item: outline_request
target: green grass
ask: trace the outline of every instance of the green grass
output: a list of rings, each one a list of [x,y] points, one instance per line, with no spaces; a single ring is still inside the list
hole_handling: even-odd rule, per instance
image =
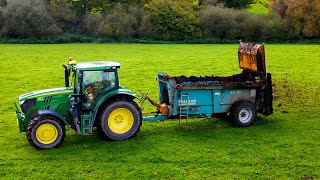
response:
[[[257,0],[255,4],[251,4],[249,8],[248,9],[249,12],[257,14],[267,14],[269,13],[269,9],[267,7],[269,3],[269,0]]]
[[[257,4],[252,4],[248,10],[249,12],[257,14],[268,14],[269,12],[268,8],[267,8],[261,4],[259,3],[255,3]]]
[[[117,44],[74,44],[52,45],[7,45],[0,45],[0,79],[1,83],[0,94],[0,179],[41,179],[45,178],[60,179],[66,178],[79,179],[97,178],[104,179],[108,178],[135,179],[141,178],[168,179],[283,179],[320,178],[320,118],[319,113],[320,69],[320,45],[266,45],[267,70],[273,74],[275,93],[274,114],[267,117],[259,115],[257,122],[249,128],[233,128],[226,118],[191,119],[188,124],[178,124],[177,120],[144,123],[136,137],[126,141],[110,142],[102,140],[96,136],[78,136],[69,128],[64,142],[61,148],[39,151],[30,146],[24,133],[19,134],[15,120],[15,115],[12,102],[21,94],[34,90],[63,86],[64,82],[62,64],[67,63],[67,57],[72,56],[79,61],[85,61],[105,59],[121,62],[120,81],[123,86],[134,91],[141,90],[148,92],[157,100],[157,90],[155,75],[157,71],[164,71],[171,75],[231,75],[240,72],[237,62],[237,45],[179,45],[169,44],[165,45]],[[146,106],[146,110],[152,110],[152,106]]]

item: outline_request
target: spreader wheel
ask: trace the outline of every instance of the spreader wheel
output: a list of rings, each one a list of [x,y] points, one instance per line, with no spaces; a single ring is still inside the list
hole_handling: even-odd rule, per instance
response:
[[[31,145],[38,149],[47,149],[56,147],[60,146],[63,142],[65,137],[65,128],[61,123],[60,121],[55,118],[54,117],[41,115],[42,116],[36,116],[29,124],[28,128],[26,132],[27,138]]]
[[[98,127],[98,130],[102,136],[106,139],[111,140],[123,140],[128,139],[132,137],[139,131],[142,121],[140,108],[136,104],[136,103],[132,101],[122,100],[116,100],[106,105],[100,116],[100,123]]]
[[[252,125],[256,119],[257,113],[255,106],[251,102],[243,101],[244,102],[239,102],[233,105],[233,106],[230,112],[231,118],[232,121],[235,126],[240,127],[247,127]]]

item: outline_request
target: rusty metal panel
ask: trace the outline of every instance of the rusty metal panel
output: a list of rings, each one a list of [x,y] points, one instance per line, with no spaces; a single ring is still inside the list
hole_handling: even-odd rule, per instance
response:
[[[239,48],[238,51],[239,67],[242,69],[258,73],[263,74],[267,73],[266,72],[265,60],[265,56],[264,45],[260,45],[252,43],[248,43],[240,42]]]

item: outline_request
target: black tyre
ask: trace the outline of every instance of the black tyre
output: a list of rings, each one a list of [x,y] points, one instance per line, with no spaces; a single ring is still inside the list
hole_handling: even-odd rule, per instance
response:
[[[104,110],[102,110],[100,118],[100,122],[98,126],[98,131],[100,135],[104,138],[110,140],[125,140],[130,138],[134,136],[139,130],[142,122],[142,118],[140,109],[135,102],[131,101],[123,100],[115,100],[105,106]]]
[[[238,127],[247,127],[252,125],[256,119],[257,113],[257,111],[253,103],[245,101],[241,101],[243,102],[239,102],[233,105],[230,112],[231,120],[234,125]]]
[[[65,128],[60,121],[55,118],[54,117],[41,115],[42,116],[37,116],[31,121],[30,122],[28,128],[26,132],[27,138],[31,145],[38,149],[47,149],[51,148],[58,147],[63,143],[65,136],[65,132],[66,134]]]

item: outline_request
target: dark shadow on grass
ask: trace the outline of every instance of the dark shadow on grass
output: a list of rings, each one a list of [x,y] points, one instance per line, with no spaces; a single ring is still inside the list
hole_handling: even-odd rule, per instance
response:
[[[268,136],[268,133],[272,133],[278,129],[282,129],[280,124],[281,124],[282,119],[272,118],[267,118],[258,116],[257,120],[253,126],[245,128],[234,127],[230,122],[228,117],[212,118],[189,118],[187,125],[184,119],[179,125],[178,120],[169,120],[161,122],[144,122],[139,133],[137,133],[136,136],[128,140],[120,141],[110,141],[104,140],[98,136],[98,135],[95,129],[92,135],[88,136],[82,135],[78,135],[69,129],[65,141],[60,148],[53,149],[54,151],[58,151],[66,155],[71,155],[76,152],[80,153],[90,151],[100,154],[117,153],[115,154],[127,153],[138,154],[149,148],[153,148],[161,146],[161,142],[166,143],[174,138],[183,143],[192,143],[203,142],[201,143],[216,141],[222,141],[226,139],[236,139],[242,133],[253,134],[256,136]],[[43,154],[40,150],[39,154]]]

